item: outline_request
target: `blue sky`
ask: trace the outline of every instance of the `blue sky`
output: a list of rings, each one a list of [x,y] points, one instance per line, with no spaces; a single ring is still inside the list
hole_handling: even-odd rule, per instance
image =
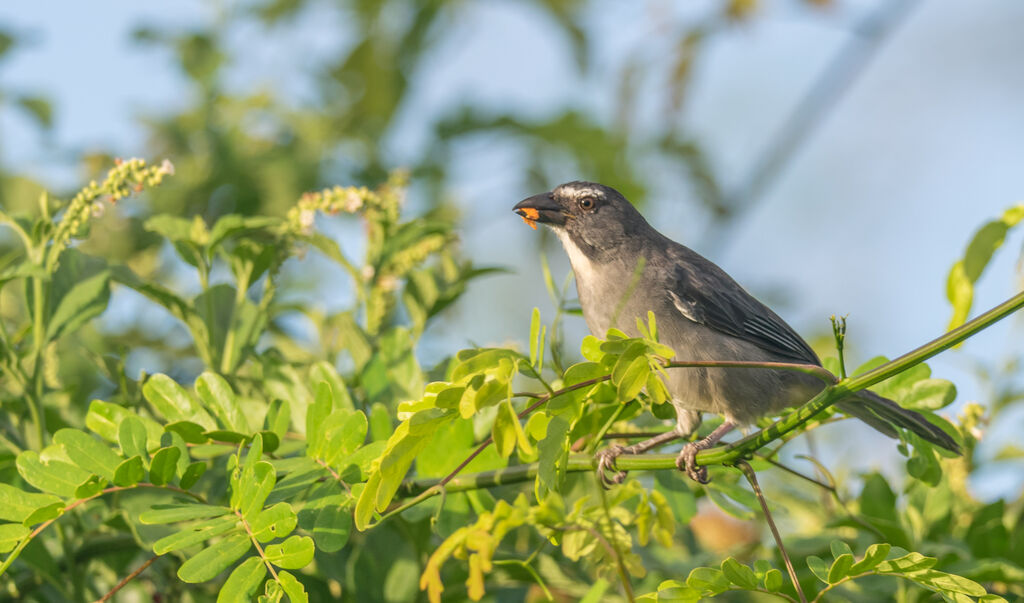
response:
[[[942,333],[950,312],[944,299],[945,275],[976,228],[1014,203],[1024,202],[1024,65],[1024,4],[1013,0],[922,2],[798,153],[784,174],[723,240],[708,240],[706,219],[681,199],[690,192],[656,185],[645,213],[668,236],[706,253],[754,292],[785,291],[781,313],[805,335],[823,331],[831,314],[849,314],[854,359],[902,353]],[[0,66],[0,88],[44,93],[54,101],[56,124],[52,137],[42,137],[11,110],[0,113],[0,156],[6,167],[30,172],[61,188],[76,185],[76,153],[101,147],[131,156],[145,149],[138,116],[173,110],[189,101],[168,54],[131,43],[131,30],[143,24],[184,25],[216,18],[216,4],[193,1],[146,3],[111,0],[103,3],[63,3],[59,13],[46,3],[0,3],[0,24],[26,36],[27,42]],[[538,115],[573,102],[600,116],[610,111],[611,78],[629,52],[639,49],[650,62],[662,57],[666,14],[682,21],[710,4],[695,1],[680,9],[670,2],[650,0],[630,6],[608,0],[593,3],[582,24],[606,42],[592,52],[598,68],[590,81],[574,77],[556,28],[520,2],[488,2],[465,6],[419,80],[398,128],[387,142],[397,158],[423,144],[429,118],[462,97]],[[809,19],[787,2],[771,3],[770,16],[717,37],[699,65],[683,120],[705,144],[726,181],[741,179],[774,128],[850,34],[839,17],[864,13],[874,2],[848,2],[835,18]],[[515,167],[524,163],[518,148],[498,141],[472,142],[455,154],[453,194],[466,215],[461,234],[466,250],[480,263],[522,267],[536,263],[535,234],[510,213],[511,205],[528,194]],[[460,344],[523,341],[533,304],[552,317],[538,270],[520,269],[515,274],[491,279],[473,289],[455,316],[438,326],[425,354],[448,352]],[[231,72],[238,87],[274,86],[302,99],[301,64],[345,46],[344,24],[319,18],[315,11],[305,16],[289,39],[255,29],[239,31],[233,44],[248,51]],[[984,395],[965,369],[973,359],[991,360],[1019,350],[1020,329],[1007,321],[932,363],[937,374],[959,383],[962,402]],[[1021,232],[1013,235],[978,288],[977,309],[986,309],[1020,289]],[[892,461],[895,446],[854,447],[885,441],[864,429],[835,447],[834,455],[859,468]],[[975,484],[984,496],[1020,490],[1024,483],[1019,471]],[[1007,442],[1024,428],[1024,412],[1016,412],[993,429],[991,442]],[[564,275],[568,267],[559,249],[551,248],[555,271]],[[585,334],[583,322],[570,323],[570,342]],[[639,127],[660,127],[653,110]]]

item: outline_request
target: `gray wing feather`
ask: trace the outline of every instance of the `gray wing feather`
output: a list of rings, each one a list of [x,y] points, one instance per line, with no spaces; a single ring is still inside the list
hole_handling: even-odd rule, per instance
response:
[[[675,307],[688,319],[731,336],[747,341],[776,356],[781,361],[820,364],[816,355],[806,342],[783,320],[767,307],[744,290],[730,277],[714,264],[691,251],[694,257],[687,258],[688,262],[677,264],[671,294]],[[704,265],[693,266],[696,260]]]

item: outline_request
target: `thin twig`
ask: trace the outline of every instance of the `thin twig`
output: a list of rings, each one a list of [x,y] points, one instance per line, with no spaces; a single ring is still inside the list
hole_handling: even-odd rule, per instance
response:
[[[791,580],[798,595],[802,603],[807,603],[807,600],[803,592],[795,571],[794,567],[790,559],[775,523],[768,508],[767,504],[758,482],[754,471],[746,461],[741,460],[734,465],[741,470],[749,481],[754,492],[762,508],[763,512],[783,559]]]
[[[608,526],[609,534],[611,539],[610,543],[611,547],[615,552],[615,560],[622,585],[627,599],[632,603],[635,598],[629,575],[624,562],[624,554],[619,545],[618,540],[615,536],[615,525],[607,499],[605,489],[596,471],[593,475],[601,501],[604,514]],[[593,529],[593,533],[599,537],[599,530]]]
[[[836,490],[834,486],[823,482],[819,480],[806,475],[796,470],[791,468],[786,465],[771,458],[770,455],[762,453],[755,453],[758,457],[772,465],[802,479],[819,486],[828,492],[834,494]]]
[[[111,599],[111,597],[144,571],[158,559],[161,555],[154,555],[135,570],[124,578],[101,598],[96,600],[96,603],[103,603]]]

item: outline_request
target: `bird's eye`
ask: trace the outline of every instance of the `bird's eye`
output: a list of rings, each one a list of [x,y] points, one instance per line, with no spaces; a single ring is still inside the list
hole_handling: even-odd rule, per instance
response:
[[[595,205],[595,201],[593,197],[587,196],[580,199],[579,204],[580,207],[585,210],[589,210],[593,209]]]

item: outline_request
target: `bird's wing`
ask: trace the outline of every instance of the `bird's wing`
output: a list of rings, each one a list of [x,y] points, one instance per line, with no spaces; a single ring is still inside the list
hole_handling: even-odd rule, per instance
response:
[[[703,266],[694,266],[694,257],[676,265],[670,292],[673,303],[683,316],[692,321],[753,344],[777,357],[781,361],[820,364],[816,354],[802,338],[784,321],[772,311],[744,290],[722,270],[708,260],[698,256],[698,260]]]

